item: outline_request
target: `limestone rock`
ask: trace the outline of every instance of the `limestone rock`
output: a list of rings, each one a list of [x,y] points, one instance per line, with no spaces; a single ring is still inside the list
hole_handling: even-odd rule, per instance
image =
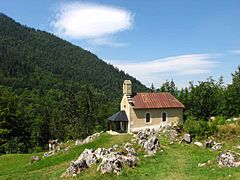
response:
[[[98,160],[103,158],[103,156],[111,152],[108,152],[108,150],[104,148],[99,148],[95,150],[94,153],[96,156]]]
[[[84,143],[80,140],[76,140],[75,143],[76,146],[81,145]]]
[[[221,153],[217,158],[217,162],[220,167],[240,167],[240,161],[238,156],[236,153],[229,151],[228,151]]]
[[[100,171],[101,171],[102,174],[114,172],[113,173],[119,174],[122,168],[122,164],[116,157],[112,157],[110,158],[104,158],[100,165],[99,166],[97,170]]]
[[[124,146],[124,148],[131,147],[134,145],[132,144],[127,142]]]
[[[240,150],[240,145],[237,145],[236,148]]]
[[[123,156],[123,160],[125,164],[126,164],[130,167],[135,167],[137,165],[138,159],[136,156]]]
[[[94,154],[92,149],[85,149],[81,154],[78,159],[81,160],[85,160],[88,167],[91,167],[92,164],[96,164],[98,160],[97,156]]]
[[[72,147],[68,146],[64,148],[63,151],[66,152],[70,150],[71,148]]]
[[[132,147],[126,147],[128,148],[124,148],[127,150],[128,154],[126,155],[133,156],[137,156],[137,154],[134,148]]]
[[[52,156],[55,154],[55,151],[53,150],[49,151],[44,153],[42,158],[44,158]]]
[[[121,134],[115,131],[110,130],[105,132],[111,135],[117,135]]]
[[[173,141],[175,141],[178,137],[179,136],[177,130],[173,129],[171,129],[170,132],[170,139]]]
[[[222,148],[222,144],[220,143],[215,143],[217,144],[213,145],[211,149],[216,150],[220,150]]]
[[[194,142],[194,144],[200,147],[203,147],[203,144],[200,142]]]
[[[69,167],[66,171],[66,172],[62,174],[62,177],[71,177],[75,176],[79,173],[85,169],[90,167],[94,164],[101,161],[101,162],[98,167],[98,171],[101,171],[103,174],[112,172],[118,175],[122,169],[124,165],[126,165],[130,167],[133,167],[137,165],[138,159],[136,156],[137,154],[135,150],[130,143],[127,143],[123,149],[123,151],[117,151],[117,148],[99,148],[94,151],[93,149],[85,149],[80,155],[77,160],[71,162],[70,166]],[[118,148],[119,146],[114,145]]]
[[[88,168],[86,161],[82,159],[77,159],[79,160],[73,161],[71,162],[69,167],[65,173],[62,173],[64,174],[60,177],[64,177],[75,176],[87,168]]]
[[[199,162],[198,167],[202,167],[206,166],[206,163],[200,163]]]
[[[31,164],[40,160],[40,157],[38,156],[31,156],[30,161]]]
[[[192,139],[190,134],[184,134],[183,139],[185,142],[190,143],[191,143]]]
[[[165,126],[161,126],[159,130],[161,131],[159,132],[162,132],[164,134],[168,134],[170,132],[171,128],[171,126],[169,125],[163,125]]]
[[[204,147],[207,148],[212,148],[213,144],[214,146],[214,141],[212,140],[208,140],[210,141],[206,141],[204,144]]]
[[[148,156],[150,156],[155,155],[157,151],[160,147],[160,144],[158,139],[155,134],[156,134],[155,130],[153,128],[152,130],[148,128],[143,130],[138,131],[137,136],[136,136],[138,141],[138,145],[139,143],[143,149],[147,152]]]
[[[98,133],[100,132],[96,133],[87,137],[87,138],[83,140],[83,144],[85,144],[91,142],[101,135],[102,132]]]
[[[58,139],[54,139],[56,140],[49,140],[49,151],[53,150],[54,151],[59,151],[60,149],[60,143]]]

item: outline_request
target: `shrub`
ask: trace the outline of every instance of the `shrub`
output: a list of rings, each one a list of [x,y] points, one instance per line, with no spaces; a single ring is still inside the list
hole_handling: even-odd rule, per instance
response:
[[[236,123],[228,123],[230,124],[221,125],[219,129],[219,132],[221,136],[230,137],[232,135],[240,135],[240,126]]]
[[[38,153],[43,151],[42,147],[38,146],[34,146],[36,147],[32,148],[31,153]]]
[[[215,125],[221,125],[225,124],[226,120],[227,119],[223,116],[217,116],[215,120],[212,122],[217,124]]]
[[[216,124],[211,122],[209,122],[202,120],[196,120],[196,118],[189,116],[191,117],[188,117],[183,126],[184,131],[188,133],[193,137],[202,138],[212,135],[218,131],[218,128]]]

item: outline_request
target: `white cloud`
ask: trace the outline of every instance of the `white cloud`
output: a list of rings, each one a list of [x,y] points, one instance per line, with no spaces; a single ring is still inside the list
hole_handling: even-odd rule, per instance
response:
[[[88,40],[90,39],[92,43],[96,42],[96,44],[100,45],[104,44],[105,45],[113,45],[117,46],[118,44],[111,41],[110,36],[117,33],[131,28],[133,24],[133,14],[129,11],[121,8],[109,6],[90,3],[80,2],[70,2],[64,3],[58,6],[54,14],[54,19],[51,23],[54,33],[60,36],[65,37],[72,39]]]
[[[87,42],[91,45],[103,45],[115,47],[124,47],[128,45],[127,43],[117,42],[112,38],[109,36],[110,37],[106,37],[91,39],[87,40]]]
[[[230,53],[235,54],[240,54],[240,49],[234,49],[236,50],[231,50]]]
[[[193,54],[191,55],[185,55],[166,58],[151,61],[147,61],[136,63],[123,63],[120,61],[110,61],[110,63],[129,74],[135,77],[148,86],[152,83],[157,84],[157,85],[161,83],[167,79],[173,79],[185,76],[190,76],[206,74],[210,73],[212,69],[216,66],[218,62],[211,60],[217,55],[203,54]],[[191,78],[187,79],[191,81]]]

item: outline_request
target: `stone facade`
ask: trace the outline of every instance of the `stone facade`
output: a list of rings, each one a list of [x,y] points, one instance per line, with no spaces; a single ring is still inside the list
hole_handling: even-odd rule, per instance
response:
[[[127,95],[123,95],[123,97],[121,103],[120,108],[126,112],[129,121],[128,124],[128,132],[133,132],[137,131],[141,129],[150,128],[158,129],[161,127],[160,126],[177,124],[183,122],[183,109],[181,108],[171,108],[145,109],[134,109],[134,105],[133,107],[128,101]],[[146,122],[146,113],[150,113],[150,122]],[[166,120],[167,121],[163,122],[162,117],[162,113],[166,113]]]
[[[120,111],[108,118],[109,122],[109,129],[120,132],[135,132],[144,129],[149,128],[157,130],[161,127],[166,125],[170,126],[179,124],[179,123],[183,122],[183,113],[184,105],[175,98],[172,94],[165,92],[158,93],[154,92],[146,93],[132,93],[132,84],[130,80],[125,80],[123,84],[123,96],[120,105]]]

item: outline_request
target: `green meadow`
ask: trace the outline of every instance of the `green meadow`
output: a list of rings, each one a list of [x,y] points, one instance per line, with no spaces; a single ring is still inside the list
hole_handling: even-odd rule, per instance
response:
[[[217,155],[221,152],[201,148],[193,144],[180,144],[177,142],[171,145],[166,137],[160,135],[161,148],[163,151],[159,150],[155,157],[144,157],[144,153],[141,148],[137,148],[139,160],[137,167],[133,168],[124,167],[123,170],[119,176],[112,174],[104,174],[104,175],[97,171],[97,164],[81,173],[72,179],[239,179],[240,175],[240,168],[219,168],[216,163]],[[104,133],[93,142],[79,146],[74,146],[73,143],[68,144],[73,148],[66,152],[61,152],[51,157],[45,158],[37,162],[30,164],[29,160],[32,155],[38,155],[40,156],[44,153],[32,154],[9,154],[0,156],[0,179],[59,179],[61,175],[67,168],[70,162],[78,157],[85,148],[111,147],[116,144],[122,144],[130,141],[132,137],[128,134],[122,135],[116,135],[114,136]],[[235,147],[237,140],[235,141],[226,141],[221,151],[225,149],[232,149],[236,151]],[[203,167],[198,167],[198,163],[203,163],[208,161],[209,160],[212,162]]]

